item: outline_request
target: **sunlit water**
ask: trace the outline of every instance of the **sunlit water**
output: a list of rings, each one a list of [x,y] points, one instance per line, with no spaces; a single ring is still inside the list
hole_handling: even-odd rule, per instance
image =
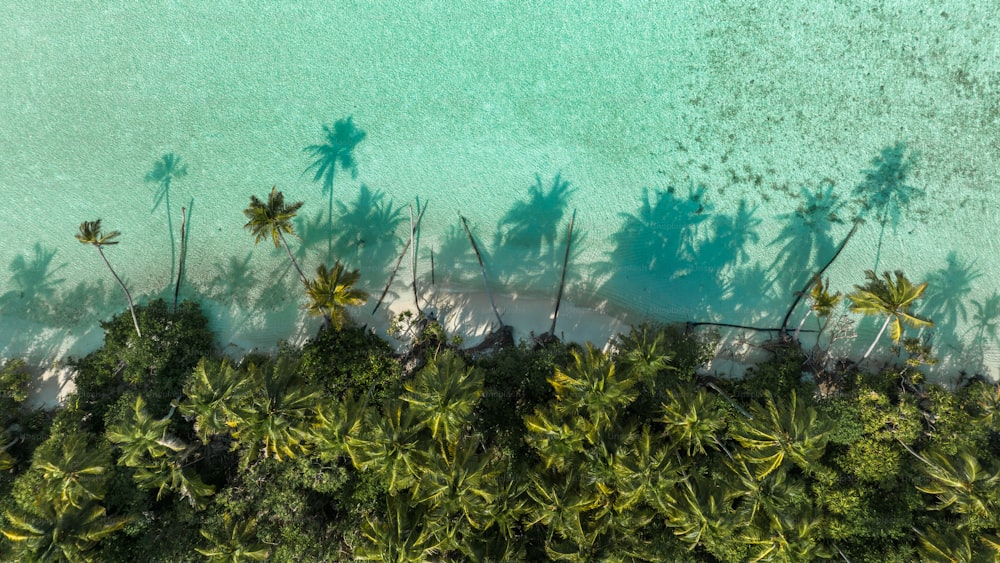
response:
[[[73,238],[81,221],[102,218],[106,230],[121,230],[121,243],[105,252],[139,300],[172,295],[182,206],[188,208],[188,246],[182,295],[202,300],[223,343],[243,349],[306,333],[296,281],[284,253],[265,242],[255,248],[242,213],[253,193],[263,198],[274,184],[292,201],[305,201],[293,246],[307,272],[334,257],[362,270],[364,287],[378,295],[409,231],[409,204],[426,204],[417,259],[424,285],[433,282],[464,290],[481,290],[478,268],[458,218],[465,215],[485,253],[495,294],[555,293],[567,225],[575,208],[577,239],[567,296],[576,304],[660,319],[778,326],[796,292],[831,255],[859,215],[867,219],[828,272],[833,289],[849,293],[868,269],[903,270],[911,280],[932,282],[915,311],[938,321],[930,335],[943,372],[996,373],[1000,318],[997,185],[1000,162],[1000,44],[993,4],[902,2],[809,2],[455,2],[232,2],[101,2],[10,3],[0,21],[0,194],[6,209],[0,257],[0,356],[27,355],[38,362],[87,351],[100,337],[97,321],[123,309],[125,300],[94,250]],[[314,160],[304,148],[324,142],[323,127],[347,120],[365,139],[347,145],[355,168],[336,167],[332,202],[307,168]],[[165,155],[176,155],[187,170],[162,191],[154,166]],[[880,324],[870,318],[855,325],[862,351]],[[410,273],[406,261],[390,299],[402,293]],[[886,187],[903,198],[877,199]],[[791,318],[793,328],[807,309],[802,305]]]

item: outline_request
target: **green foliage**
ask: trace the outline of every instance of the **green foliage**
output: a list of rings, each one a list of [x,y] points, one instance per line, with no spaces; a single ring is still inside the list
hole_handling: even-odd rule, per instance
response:
[[[341,331],[321,330],[315,338],[303,346],[298,371],[303,380],[310,385],[321,386],[330,396],[339,397],[350,390],[359,396],[371,395],[372,404],[379,404],[390,395],[394,397],[402,377],[402,371],[388,344],[363,328],[347,325]]]
[[[152,412],[166,412],[172,402],[180,396],[183,385],[191,371],[203,357],[212,355],[214,339],[199,305],[191,301],[182,302],[176,312],[171,312],[162,298],[135,309],[144,335],[141,339],[130,330],[128,317],[122,314],[101,325],[106,332],[104,346],[74,363],[78,371],[75,378],[77,407],[88,413],[87,422],[89,430],[100,433],[106,412],[127,390],[141,394],[148,402]]]
[[[28,398],[28,386],[31,376],[23,360],[13,359],[0,362],[0,408],[0,417],[0,421],[5,427],[7,422],[5,418],[10,416],[13,411]]]

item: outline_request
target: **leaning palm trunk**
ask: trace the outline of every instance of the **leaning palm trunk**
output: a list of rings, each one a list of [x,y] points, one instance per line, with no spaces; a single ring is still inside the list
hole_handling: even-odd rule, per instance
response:
[[[501,316],[497,309],[489,286],[484,263],[477,245],[464,217],[460,216],[463,225],[480,266],[485,288],[492,308],[497,318],[501,328],[505,326]]]
[[[307,284],[307,279],[298,264],[291,252],[288,244],[283,234],[279,229],[278,233],[286,251],[290,259],[292,264],[297,271],[304,285]]]
[[[95,245],[97,248],[100,255],[116,280],[124,292],[127,298],[131,315],[137,335],[141,338],[142,337],[134,307],[134,303],[129,291],[121,279],[113,269],[105,255],[100,245]]]
[[[564,289],[568,263],[570,257],[573,228],[575,220],[576,211],[575,208],[568,227],[566,249],[562,268],[561,279],[557,295],[553,317],[549,332],[550,336],[554,337],[556,324],[561,301]]]
[[[793,335],[793,341],[798,341],[801,330],[805,322],[809,318],[813,311],[811,308],[803,317],[797,327]]]
[[[181,241],[180,258],[178,262],[178,273],[175,287],[173,305],[174,312],[176,312],[180,286],[182,281],[186,244],[185,234],[186,216],[186,208],[182,206],[182,220],[180,229],[181,237]]]
[[[872,352],[880,340],[889,324],[893,318],[892,316],[888,316],[882,326],[875,339],[866,352],[862,357],[862,361],[866,360]]]

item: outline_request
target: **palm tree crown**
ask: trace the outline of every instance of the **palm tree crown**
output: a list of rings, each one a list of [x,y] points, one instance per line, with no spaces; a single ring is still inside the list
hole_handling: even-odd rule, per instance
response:
[[[902,322],[914,327],[931,327],[935,324],[930,320],[911,314],[909,310],[916,300],[921,298],[927,286],[927,282],[916,285],[912,284],[901,271],[895,271],[895,282],[887,271],[880,279],[873,270],[867,270],[865,274],[868,281],[864,286],[855,285],[856,291],[847,296],[851,303],[850,310],[867,315],[883,315],[887,317],[875,340],[866,352],[863,359],[869,356],[887,327],[891,326],[890,336],[897,344],[902,338]]]
[[[358,270],[347,272],[342,264],[337,260],[332,270],[328,270],[325,265],[318,266],[316,278],[310,281],[306,281],[306,292],[310,300],[307,310],[313,315],[323,315],[328,323],[338,329],[342,328],[347,316],[345,308],[349,306],[356,306],[364,304],[368,297],[367,293],[353,287],[360,277]]]
[[[284,237],[285,233],[295,235],[294,227],[291,222],[304,202],[296,202],[289,205],[285,204],[283,193],[273,187],[266,203],[251,194],[249,207],[243,211],[248,220],[243,228],[249,229],[254,236],[256,244],[269,237],[272,239],[276,248],[280,247],[283,243],[290,259],[298,272],[302,281],[306,284],[306,278],[294,258]]]

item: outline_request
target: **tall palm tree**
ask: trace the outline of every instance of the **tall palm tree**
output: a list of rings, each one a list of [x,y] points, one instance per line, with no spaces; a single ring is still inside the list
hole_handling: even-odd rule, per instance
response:
[[[882,336],[887,327],[891,326],[890,336],[894,342],[899,343],[902,337],[902,322],[917,328],[934,326],[933,321],[911,314],[909,310],[916,300],[921,298],[928,284],[925,282],[914,286],[900,270],[895,272],[895,283],[887,271],[881,279],[871,269],[864,272],[868,282],[863,286],[855,285],[855,291],[847,296],[851,303],[850,310],[866,315],[887,316],[875,339],[861,360],[867,359]]]
[[[375,410],[366,410],[364,423],[359,426],[358,432],[344,436],[345,448],[356,468],[363,470],[375,469],[382,474],[390,494],[407,489],[416,484],[422,473],[421,469],[424,465],[421,439],[419,435],[422,427],[416,423],[412,414],[402,400],[384,406],[382,414]]]
[[[89,502],[78,508],[71,505],[60,507],[48,501],[36,501],[36,512],[39,516],[22,515],[6,512],[6,516],[9,526],[2,529],[3,535],[15,544],[16,553],[25,561],[65,561],[74,562],[91,561],[86,552],[96,546],[99,541],[124,527],[128,520],[121,518],[106,518],[106,508],[93,502]]]
[[[365,139],[366,133],[355,126],[352,117],[335,121],[332,128],[324,125],[325,143],[307,146],[304,150],[316,159],[306,168],[306,172],[315,168],[315,174],[313,181],[323,181],[323,194],[329,194],[329,205],[330,237],[328,241],[328,258],[332,258],[333,184],[338,165],[342,170],[351,172],[352,177],[357,177],[357,165],[353,153],[356,146]]]
[[[716,449],[720,443],[717,434],[726,427],[725,411],[716,395],[710,394],[705,388],[693,389],[686,387],[666,390],[667,399],[661,406],[662,415],[657,421],[665,424],[665,431],[675,444],[685,449],[689,457],[699,453],[703,455],[707,453],[705,446]]]
[[[288,256],[304,284],[309,283],[294,257],[283,234],[295,235],[292,220],[304,202],[296,202],[289,205],[285,204],[283,193],[276,190],[273,186],[266,203],[254,196],[250,196],[250,205],[243,211],[248,221],[243,227],[251,231],[255,238],[255,244],[269,237],[272,239],[276,249],[283,244]]]
[[[810,315],[815,313],[818,318],[829,318],[833,311],[840,302],[842,297],[839,291],[831,295],[829,292],[829,277],[825,281],[818,276],[814,280],[809,294],[810,304],[807,312],[800,322],[793,336],[793,341],[798,341],[799,335],[803,325]],[[817,346],[819,337],[817,335]]]
[[[354,550],[354,558],[363,561],[371,561],[403,563],[420,563],[432,559],[439,553],[443,542],[427,529],[435,524],[424,517],[422,511],[413,509],[404,497],[386,496],[387,509],[384,518],[380,519],[367,515],[360,531],[362,542]]]
[[[361,306],[367,301],[368,293],[354,287],[360,277],[358,269],[348,272],[338,260],[331,271],[323,264],[317,267],[317,274],[315,279],[305,282],[305,291],[310,300],[307,309],[310,314],[317,315],[323,315],[327,325],[340,330],[347,319],[346,306]]]
[[[250,560],[259,561],[268,559],[270,550],[266,545],[258,541],[255,531],[256,527],[256,520],[252,518],[244,520],[237,520],[227,513],[223,515],[223,525],[221,533],[214,530],[201,529],[200,534],[211,544],[207,548],[194,548],[198,553],[206,557],[211,561],[221,563],[237,563]]]
[[[139,395],[133,404],[131,416],[126,420],[108,426],[106,434],[110,442],[119,445],[121,453],[118,463],[130,467],[140,467],[155,459],[164,457],[173,452],[180,452],[186,450],[186,444],[168,434],[169,418],[155,419],[146,411],[144,399]]]
[[[991,473],[983,468],[974,454],[967,450],[960,450],[956,461],[936,451],[915,456],[925,464],[921,468],[930,481],[928,484],[916,487],[920,491],[937,496],[938,503],[933,509],[939,510],[948,509],[966,517],[965,522],[971,519],[982,521],[993,519],[1000,508],[1000,473]],[[965,527],[965,523],[958,523],[959,528]]]
[[[184,453],[160,458],[137,469],[133,478],[140,489],[153,489],[157,490],[156,500],[160,500],[166,491],[173,491],[189,501],[190,505],[198,509],[204,508],[207,498],[215,493],[215,486],[204,483],[200,476],[193,470],[187,467],[191,463],[187,461],[192,449],[188,449]]]
[[[619,413],[634,401],[638,395],[635,385],[639,377],[632,373],[619,373],[615,363],[609,356],[588,343],[583,352],[574,350],[572,354],[573,360],[566,368],[557,367],[553,376],[548,380],[555,390],[557,400],[553,403],[555,411],[560,414],[584,414],[599,429],[610,428]]]
[[[121,235],[119,231],[112,231],[108,233],[101,233],[101,219],[95,221],[86,221],[82,223],[79,228],[79,233],[75,236],[82,244],[90,244],[96,247],[101,257],[124,292],[127,298],[131,315],[137,335],[141,338],[141,332],[136,315],[133,301],[129,291],[121,279],[113,269],[106,257],[103,251],[102,246],[119,244],[114,239]]]

